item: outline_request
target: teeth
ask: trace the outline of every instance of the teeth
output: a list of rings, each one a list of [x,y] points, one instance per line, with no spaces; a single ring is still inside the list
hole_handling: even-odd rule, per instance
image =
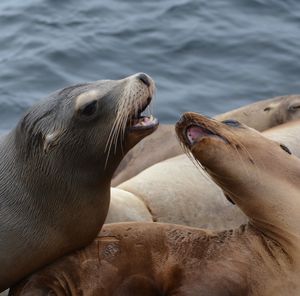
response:
[[[132,124],[134,125],[132,126],[147,126],[152,124],[155,120],[156,119],[152,116],[154,115],[149,115],[138,119],[135,119]]]

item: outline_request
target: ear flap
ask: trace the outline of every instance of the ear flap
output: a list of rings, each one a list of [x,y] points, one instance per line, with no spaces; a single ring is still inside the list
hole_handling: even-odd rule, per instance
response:
[[[265,107],[263,111],[268,112],[272,110],[277,108],[279,106],[280,102],[272,102],[266,107]]]
[[[234,205],[235,205],[235,201],[234,203],[233,201],[230,197],[229,195],[224,193],[225,196],[228,201]]]
[[[44,141],[43,150],[46,153],[48,153],[52,148],[56,146],[62,133],[61,130],[57,130],[59,131],[55,131],[52,133],[47,134]]]

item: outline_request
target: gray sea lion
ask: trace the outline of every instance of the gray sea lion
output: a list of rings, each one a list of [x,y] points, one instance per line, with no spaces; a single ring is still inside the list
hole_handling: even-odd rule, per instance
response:
[[[116,186],[136,175],[140,172],[154,164],[183,153],[174,135],[174,125],[161,125],[156,132],[142,141],[131,150],[122,161],[116,171],[111,185]],[[300,119],[300,95],[288,95],[260,101],[216,116],[216,120],[235,119],[259,131],[263,131],[280,124],[293,120]]]
[[[13,290],[14,295],[52,295],[74,295],[125,296],[141,295],[156,296],[160,295],[177,296],[237,296],[246,295],[250,296],[285,295],[297,296],[300,292],[300,184],[300,159],[292,155],[287,147],[264,137],[258,132],[234,120],[219,122],[194,113],[188,113],[183,115],[176,128],[179,137],[187,148],[221,188],[249,218],[250,222],[235,229],[218,232],[169,224],[149,223],[120,223],[106,225],[93,243],[84,249],[61,259],[25,280]]]
[[[144,137],[154,131],[159,123],[152,116],[144,117],[140,114],[150,103],[154,90],[154,81],[145,74],[141,73],[117,81],[105,80],[71,86],[52,94],[43,102],[36,105],[21,119],[16,128],[7,135],[1,138],[0,151],[0,292],[33,271],[67,253],[87,245],[95,238],[107,215],[110,197],[110,184],[113,173],[126,152]]]

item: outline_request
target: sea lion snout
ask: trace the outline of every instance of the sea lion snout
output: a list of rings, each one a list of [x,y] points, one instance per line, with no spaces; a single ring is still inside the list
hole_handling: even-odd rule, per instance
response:
[[[151,84],[151,80],[152,80],[147,74],[143,73],[139,73],[135,75],[137,76],[136,77],[141,81],[147,86],[149,87]]]
[[[176,131],[177,135],[182,143],[190,149],[197,143],[210,139],[212,139],[226,143],[229,143],[225,136],[221,133],[219,127],[219,123],[213,119],[206,116],[191,112],[183,114],[180,119],[176,124]]]

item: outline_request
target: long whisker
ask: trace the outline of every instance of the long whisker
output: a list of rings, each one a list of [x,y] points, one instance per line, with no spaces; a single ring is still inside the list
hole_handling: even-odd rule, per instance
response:
[[[199,160],[196,159],[193,155],[189,148],[183,143],[179,140],[180,142],[180,144],[184,152],[194,165],[197,169],[203,176],[206,180],[206,181],[211,182],[211,178],[209,174],[206,171],[204,167]]]

